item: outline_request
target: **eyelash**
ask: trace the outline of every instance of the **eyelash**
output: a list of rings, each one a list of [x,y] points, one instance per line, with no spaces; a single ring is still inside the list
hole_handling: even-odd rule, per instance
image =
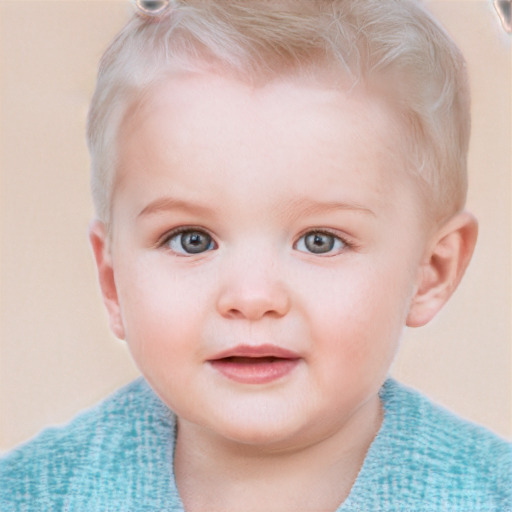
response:
[[[218,248],[218,244],[215,242],[214,237],[203,228],[192,226],[181,226],[166,233],[157,243],[157,247],[163,247],[167,245],[166,248],[175,254],[182,255],[187,255],[191,256],[197,254],[202,254]],[[309,229],[301,234],[293,245],[294,249],[307,254],[323,257],[335,256],[348,249],[354,248],[355,244],[333,231],[328,229]],[[169,244],[176,237],[181,234],[195,232],[208,236],[213,247],[196,253],[187,251],[179,252],[171,248]],[[334,245],[337,241],[343,245],[333,253],[332,248],[325,252],[316,252],[308,250],[302,250],[297,248],[300,241],[311,235],[326,235],[334,239]]]
[[[321,257],[330,257],[335,256],[349,249],[355,248],[355,244],[347,239],[347,238],[332,230],[326,229],[309,229],[302,233],[294,244],[293,248],[306,254],[313,255]],[[297,247],[300,241],[304,239],[304,244],[306,237],[312,235],[326,235],[333,238],[335,240],[334,244],[337,241],[341,243],[342,247],[334,251],[331,249],[327,252],[323,253],[319,252],[316,253],[312,251],[301,251]]]
[[[164,235],[157,243],[157,247],[163,247],[167,245],[166,248],[175,254],[180,255],[188,255],[201,254],[217,248],[218,246],[214,239],[214,237],[210,234],[203,228],[198,227],[194,226],[182,226],[172,230]],[[213,249],[209,249],[195,253],[191,252],[189,253],[185,251],[183,252],[178,252],[172,249],[169,245],[173,238],[177,237],[179,235],[186,233],[199,233],[208,236],[210,239],[210,243],[213,244]]]

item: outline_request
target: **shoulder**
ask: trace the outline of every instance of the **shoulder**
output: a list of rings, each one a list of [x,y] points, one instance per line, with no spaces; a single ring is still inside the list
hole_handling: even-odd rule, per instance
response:
[[[459,417],[442,407],[433,403],[430,399],[418,392],[390,379],[386,383],[381,392],[381,396],[386,413],[389,417],[389,423],[398,439],[402,432],[408,441],[414,441],[415,450],[419,450],[419,454],[427,454],[437,460],[442,461],[450,460],[452,468],[462,464],[466,471],[474,467],[479,470],[490,469],[495,465],[497,470],[505,469],[512,470],[511,444],[489,430]],[[478,473],[481,479],[485,475],[486,471]]]
[[[148,485],[153,473],[161,472],[163,468],[156,468],[154,463],[144,468],[144,461],[151,459],[150,454],[164,452],[171,439],[174,426],[173,417],[143,380],[139,379],[116,393],[95,407],[81,414],[65,427],[47,429],[31,441],[7,454],[0,462],[0,511],[20,510],[21,505],[27,506],[26,510],[62,509],[73,510],[71,503],[78,499],[89,506],[95,502],[100,507],[101,493],[129,495],[131,487]]]
[[[432,510],[468,511],[512,511],[512,445],[486,429],[459,418],[415,391],[390,380],[383,387],[381,397],[385,411],[385,420],[380,434],[385,442],[381,446],[382,451],[387,452],[390,471],[402,487],[401,491],[420,502],[432,503]]]

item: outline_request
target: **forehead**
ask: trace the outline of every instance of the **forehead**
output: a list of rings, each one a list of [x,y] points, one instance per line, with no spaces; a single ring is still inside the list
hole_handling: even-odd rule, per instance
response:
[[[215,74],[179,72],[153,86],[130,107],[120,130],[120,157],[116,181],[118,186],[129,180],[141,180],[147,172],[147,156],[151,154],[152,180],[159,174],[164,181],[171,172],[175,174],[174,189],[183,181],[207,191],[220,182],[249,195],[260,192],[271,195],[285,187],[290,195],[329,189],[332,196],[340,194],[340,175],[345,188],[356,181],[361,202],[370,199],[379,201],[385,198],[387,190],[408,179],[403,151],[402,130],[393,111],[382,98],[359,91],[348,91],[305,78],[281,79],[256,86]]]
[[[269,129],[277,128],[281,133],[298,131],[321,134],[321,125],[330,124],[338,117],[353,116],[351,134],[355,137],[363,131],[367,139],[374,138],[388,147],[390,155],[401,154],[391,138],[400,131],[397,116],[382,94],[371,94],[358,87],[348,90],[340,83],[329,80],[321,82],[312,77],[294,75],[287,78],[279,78],[256,85],[214,73],[189,72],[176,70],[169,76],[150,87],[133,101],[125,116],[123,126],[133,128],[133,124],[145,123],[156,125],[160,121],[174,138],[187,131],[178,129],[173,123],[179,122],[195,131],[202,129],[211,138],[216,132],[207,132],[212,128],[222,128],[225,133],[236,123],[236,131],[241,138],[246,132],[253,133],[262,123]],[[296,125],[289,122],[294,120],[300,122],[306,118],[310,120],[308,130],[302,124]],[[332,138],[336,139],[340,135],[332,132]]]

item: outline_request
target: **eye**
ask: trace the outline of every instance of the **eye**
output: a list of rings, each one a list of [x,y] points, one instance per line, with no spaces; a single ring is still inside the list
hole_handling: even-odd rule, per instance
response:
[[[196,229],[186,229],[171,233],[170,233],[163,244],[170,248],[174,252],[178,254],[198,254],[215,249],[215,244],[211,236],[204,231]]]
[[[338,237],[330,233],[322,231],[312,231],[303,235],[297,242],[295,248],[300,251],[315,254],[320,254],[337,253],[347,246],[348,244]]]

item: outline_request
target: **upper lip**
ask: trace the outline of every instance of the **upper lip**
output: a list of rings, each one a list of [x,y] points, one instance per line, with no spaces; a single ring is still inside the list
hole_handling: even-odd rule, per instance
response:
[[[213,361],[233,357],[252,357],[256,358],[271,357],[286,359],[297,359],[301,357],[296,353],[287,349],[275,345],[267,344],[261,345],[239,345],[216,354],[209,360]]]

